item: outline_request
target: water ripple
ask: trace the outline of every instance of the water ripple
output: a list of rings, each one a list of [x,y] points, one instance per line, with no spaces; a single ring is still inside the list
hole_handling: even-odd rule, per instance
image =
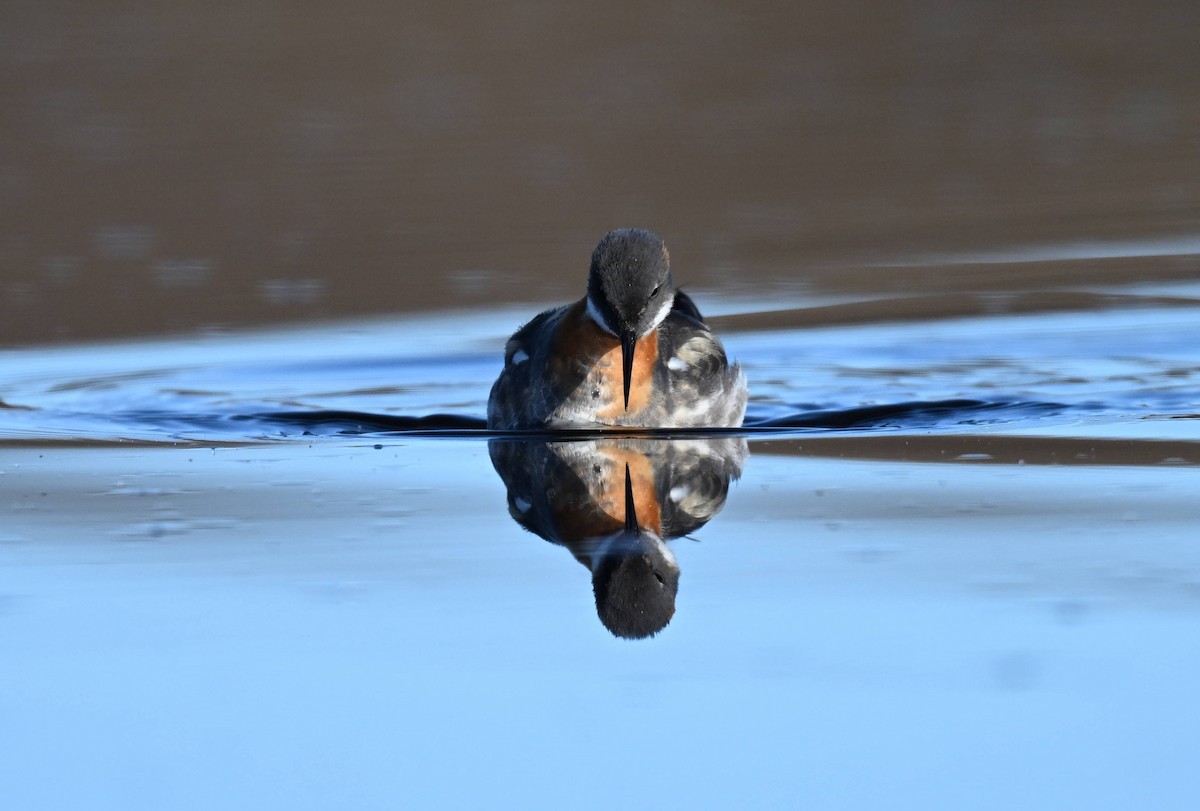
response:
[[[1196,420],[1164,421],[1200,413],[1200,368],[1192,348],[1200,344],[1200,322],[1196,309],[1135,307],[1079,312],[974,315],[919,323],[871,321],[833,326],[792,326],[754,318],[754,313],[781,313],[766,303],[728,318],[743,325],[722,330],[728,350],[746,366],[753,395],[743,433],[750,436],[831,432],[989,432],[1145,436],[1150,425],[1157,436],[1190,434]],[[458,314],[206,338],[0,352],[0,440],[8,442],[138,442],[241,443],[327,436],[485,434],[484,409],[512,314]]]

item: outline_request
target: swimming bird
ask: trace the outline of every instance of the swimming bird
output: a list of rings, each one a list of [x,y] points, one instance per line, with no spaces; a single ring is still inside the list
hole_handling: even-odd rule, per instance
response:
[[[691,298],[675,288],[668,251],[662,240],[647,229],[625,228],[609,232],[600,240],[591,257],[586,295],[577,302],[541,312],[507,341],[503,369],[492,388],[488,404],[488,428],[497,429],[638,427],[643,428],[738,427],[742,424],[749,390],[741,366],[729,362],[720,340],[711,332]]]

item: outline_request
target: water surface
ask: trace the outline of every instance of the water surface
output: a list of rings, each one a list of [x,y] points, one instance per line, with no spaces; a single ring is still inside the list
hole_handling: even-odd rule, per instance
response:
[[[1190,1],[1010,4],[810,2],[777,6],[470,4],[466,6],[46,2],[0,6],[0,794],[6,808],[115,809],[490,807],[1191,808],[1199,791],[1195,685],[1200,675],[1200,507],[1200,5]],[[540,309],[582,295],[588,255],[604,231],[648,226],[669,244],[675,273],[746,368],[753,396],[746,430],[717,436],[497,437],[479,428],[506,336]],[[658,609],[645,625],[625,611],[643,599]],[[638,531],[628,538],[625,469]]]
[[[615,773],[632,806],[651,807],[667,780],[672,797],[701,805],[801,803],[875,808],[901,793],[908,805],[1171,807],[1191,788],[1200,579],[1196,494],[1200,489],[1198,288],[1098,287],[1025,312],[930,296],[919,318],[887,296],[831,302],[859,315],[789,301],[725,300],[715,321],[752,380],[751,424],[707,507],[684,500],[714,483],[685,462],[719,437],[559,441],[557,456],[523,456],[506,476],[495,450],[540,440],[492,439],[478,427],[505,335],[525,314],[502,309],[169,340],[8,351],[3,356],[0,489],[7,518],[0,534],[1,711],[10,734],[5,785],[22,806],[71,806],[99,785],[107,802],[124,807],[203,807],[235,795],[248,806],[488,805],[499,793],[523,805],[607,805]],[[679,579],[666,626],[649,639],[618,639],[593,595],[591,546],[571,539],[583,519],[556,514],[544,539],[517,524],[539,497],[560,505],[588,477],[589,453],[610,472],[631,463],[641,499],[659,476],[663,511],[686,504],[702,518],[665,546]],[[578,479],[527,478],[579,457]],[[431,423],[409,432],[405,419],[440,414]],[[595,505],[620,500],[604,483]]]

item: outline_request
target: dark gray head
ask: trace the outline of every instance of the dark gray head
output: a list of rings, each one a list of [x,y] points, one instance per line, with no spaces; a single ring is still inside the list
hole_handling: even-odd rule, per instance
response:
[[[666,246],[656,235],[644,229],[627,228],[611,231],[602,238],[593,253],[589,273],[587,301],[589,314],[603,328],[617,337],[621,341],[625,403],[628,408],[629,388],[637,340],[652,331],[669,313],[674,300],[675,289]]]
[[[598,615],[603,623],[614,635],[635,639],[654,635],[668,624],[674,613],[680,572],[678,566],[663,540],[653,533],[641,529],[636,517],[630,472],[626,466],[626,518],[624,530],[606,541],[597,559],[593,561],[593,583]]]

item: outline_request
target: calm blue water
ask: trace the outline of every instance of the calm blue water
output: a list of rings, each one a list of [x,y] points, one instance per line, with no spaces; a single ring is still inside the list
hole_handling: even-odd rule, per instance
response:
[[[0,438],[39,440],[243,441],[280,438],[297,432],[248,417],[268,413],[343,410],[403,418],[448,413],[481,420],[505,335],[537,307],[483,314],[467,313],[240,335],[218,335],[189,339],[1,352],[0,398],[8,405],[0,422]],[[1098,311],[946,319],[938,322],[861,324],[848,327],[723,333],[730,354],[742,361],[753,383],[748,423],[826,411],[961,399],[1004,405],[1015,403],[1057,405],[1071,425],[1091,414],[1121,423],[1153,416],[1200,413],[1200,321],[1195,307],[1141,307],[1135,303]],[[1040,409],[995,416],[1014,430]],[[746,301],[744,312],[762,311],[761,305]],[[1176,290],[1200,299],[1200,288]],[[958,420],[950,414],[942,424],[951,428]]]
[[[1200,479],[1200,319],[1196,308],[1115,306],[1108,310],[749,332],[735,320],[764,307],[731,305],[725,343],[750,373],[754,419],[868,414],[843,426],[750,433],[743,450],[652,438],[640,446],[536,447],[501,474],[485,436],[344,433],[347,426],[260,416],[330,409],[386,416],[481,415],[505,337],[526,309],[153,342],[7,351],[0,355],[0,509],[0,720],[0,780],[11,808],[648,807],[1187,808],[1195,792],[1200,661],[1200,545],[1196,541]],[[608,473],[623,466],[688,535],[665,543],[679,577],[670,622],[652,639],[618,639],[602,622],[588,557],[604,551],[572,540],[573,517],[538,513],[570,493],[581,505],[622,500]],[[513,519],[533,515],[558,534],[540,538]]]

